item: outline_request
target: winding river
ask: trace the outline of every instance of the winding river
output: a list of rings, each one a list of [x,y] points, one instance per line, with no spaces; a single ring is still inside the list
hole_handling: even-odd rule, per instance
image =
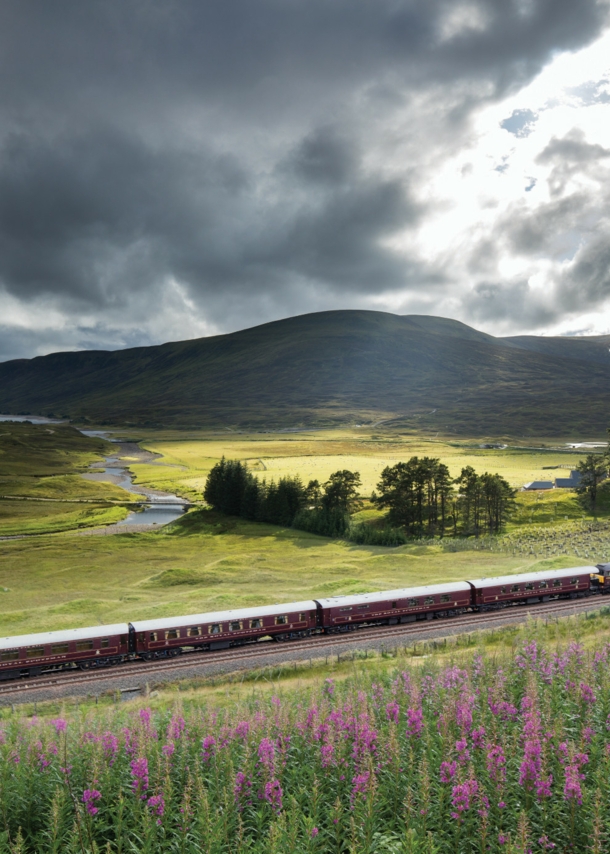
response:
[[[134,475],[129,471],[128,464],[123,463],[120,458],[126,456],[141,462],[149,462],[159,465],[164,465],[159,461],[160,455],[142,450],[136,443],[124,442],[111,438],[108,431],[75,428],[85,436],[103,438],[118,446],[115,454],[105,457],[103,463],[95,461],[89,465],[94,471],[82,473],[82,477],[87,480],[111,482],[131,493],[142,497],[141,509],[129,513],[127,517],[119,522],[105,527],[103,530],[116,530],[127,527],[150,528],[163,526],[180,517],[189,505],[189,502],[175,495],[139,485],[133,482]],[[58,424],[63,422],[41,416],[22,416],[0,415],[0,422],[5,421],[30,422],[36,424]]]

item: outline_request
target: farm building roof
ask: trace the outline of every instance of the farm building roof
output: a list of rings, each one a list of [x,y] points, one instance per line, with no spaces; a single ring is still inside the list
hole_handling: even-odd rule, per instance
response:
[[[540,490],[553,489],[554,485],[552,481],[533,481],[524,485],[524,490]]]

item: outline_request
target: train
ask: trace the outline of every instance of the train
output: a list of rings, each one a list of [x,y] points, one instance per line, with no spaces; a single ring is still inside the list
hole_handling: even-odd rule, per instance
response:
[[[249,608],[31,634],[0,639],[0,680],[31,678],[64,670],[103,668],[135,660],[152,661],[189,653],[225,649],[271,640],[278,642],[348,632],[379,625],[402,625],[422,620],[431,620],[559,599],[573,599],[610,592],[610,567],[610,563],[463,581],[355,595],[339,596]]]

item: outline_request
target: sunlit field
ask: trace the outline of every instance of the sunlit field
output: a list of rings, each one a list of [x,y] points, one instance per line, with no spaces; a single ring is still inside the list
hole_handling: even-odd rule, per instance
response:
[[[483,449],[478,446],[490,441],[484,439],[459,442],[397,434],[388,431],[377,433],[362,429],[325,431],[299,434],[241,434],[182,436],[174,434],[160,439],[140,433],[143,447],[163,455],[163,465],[133,465],[138,481],[151,484],[173,484],[189,491],[202,491],[209,469],[223,456],[247,461],[251,469],[260,476],[269,479],[298,474],[304,482],[314,479],[324,482],[333,471],[342,468],[360,471],[363,493],[368,495],[374,490],[383,468],[415,455],[437,457],[447,464],[453,476],[457,476],[463,467],[470,465],[479,472],[487,471],[500,473],[515,489],[532,480],[552,480],[556,477],[568,476],[569,467],[575,466],[584,454],[561,448],[556,441],[542,439],[537,441],[512,440],[508,449]]]

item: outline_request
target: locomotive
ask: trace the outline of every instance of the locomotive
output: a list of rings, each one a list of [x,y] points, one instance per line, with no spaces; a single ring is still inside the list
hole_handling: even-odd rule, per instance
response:
[[[610,592],[610,564],[478,579],[348,596],[342,596],[256,607],[9,637],[0,639],[0,680],[27,678],[69,669],[101,668],[139,659],[147,661],[168,658],[190,652],[226,649],[269,639],[279,642],[325,634],[343,633],[372,626],[405,624],[421,620],[430,620],[558,599],[573,599]]]

